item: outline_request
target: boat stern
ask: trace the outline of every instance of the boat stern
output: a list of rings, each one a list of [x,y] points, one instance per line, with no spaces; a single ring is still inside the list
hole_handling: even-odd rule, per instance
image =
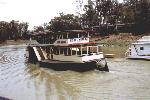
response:
[[[82,57],[82,61],[85,63],[90,63],[88,62],[95,63],[96,67],[96,69],[100,70],[101,71],[105,71],[109,72],[109,70],[106,59],[105,60],[104,56],[102,52],[100,53],[95,53],[91,55],[85,55]]]

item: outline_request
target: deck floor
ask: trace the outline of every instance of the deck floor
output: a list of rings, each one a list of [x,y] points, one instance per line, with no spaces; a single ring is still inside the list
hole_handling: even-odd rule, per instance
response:
[[[41,62],[54,63],[80,63],[78,62],[70,61],[66,61],[54,60],[42,60]]]

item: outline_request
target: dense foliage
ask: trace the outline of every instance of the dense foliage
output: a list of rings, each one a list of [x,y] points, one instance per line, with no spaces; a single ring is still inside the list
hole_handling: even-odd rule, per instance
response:
[[[12,20],[11,22],[0,21],[0,42],[4,41],[5,40],[11,39],[18,40],[16,39],[21,39],[26,36],[26,34],[28,30],[28,23],[24,22],[20,23],[17,21]]]
[[[150,1],[148,0],[124,0],[123,3],[120,3],[116,0],[96,0],[94,3],[92,0],[88,0],[88,1],[87,5],[84,6],[85,12],[81,18],[82,18],[84,22],[83,22],[86,27],[88,25],[89,27],[94,26],[98,26],[106,24],[109,25],[113,25],[122,24],[126,25],[128,24],[133,25],[132,27],[132,31],[130,30],[132,32],[137,32],[141,33],[148,32],[150,31],[149,25],[150,27]]]
[[[55,18],[51,20],[47,26],[47,30],[48,29],[55,32],[67,30],[72,29],[91,28],[94,26],[100,26],[109,25],[116,26],[112,28],[116,29],[117,24],[118,25],[122,24],[125,30],[126,27],[126,32],[139,33],[150,32],[149,23],[150,25],[150,1],[148,0],[125,0],[121,3],[118,2],[118,0],[98,0],[92,1],[94,0],[88,0],[86,5],[81,4],[84,2],[81,0],[76,0],[77,4],[79,11],[78,12],[78,16],[71,14],[64,15],[62,12],[59,17],[55,17]],[[84,13],[80,11],[83,9]]]
[[[62,12],[59,17],[56,17],[49,22],[49,26],[48,29],[50,29],[50,30],[55,32],[67,30],[81,29],[81,26],[79,22],[79,18],[76,16],[72,14],[70,14],[64,15]]]

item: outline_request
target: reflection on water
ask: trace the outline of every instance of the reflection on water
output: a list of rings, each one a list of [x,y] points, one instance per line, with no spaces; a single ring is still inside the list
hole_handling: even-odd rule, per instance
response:
[[[150,61],[146,61],[128,60],[122,58],[108,59],[108,64],[111,72],[100,72],[96,70],[89,71],[80,73],[72,71],[55,71],[48,68],[43,68],[36,66],[38,65],[30,64],[26,63],[26,56],[25,58],[26,51],[25,46],[19,45],[16,46],[12,45],[2,46],[0,48],[0,96],[7,97],[16,100],[106,100],[113,100],[111,99],[118,100],[141,100],[145,99],[149,100],[150,98],[149,93],[150,95],[150,84],[149,86],[150,80]]]

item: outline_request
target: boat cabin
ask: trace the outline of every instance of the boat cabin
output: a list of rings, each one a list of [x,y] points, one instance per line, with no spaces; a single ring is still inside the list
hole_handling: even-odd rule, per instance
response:
[[[134,59],[138,58],[136,59],[140,58],[144,58],[148,59],[149,58],[150,60],[150,36],[145,36],[135,42],[130,44],[129,48],[126,54],[127,57],[130,58],[136,58]]]
[[[90,39],[90,33],[91,35],[92,31],[82,30],[68,30],[68,31],[56,34],[56,38],[57,37],[55,42],[54,43],[55,45],[64,46],[74,45],[81,44],[86,44],[91,43],[89,37]]]
[[[71,55],[78,55],[82,56],[86,54],[86,55],[92,53],[99,53],[100,51],[100,45],[96,45],[96,43],[91,41],[90,40],[90,36],[92,33],[92,31],[86,30],[66,30],[68,31],[56,34],[56,38],[57,38],[55,42],[54,43],[55,49],[54,47],[55,54],[56,54],[60,55],[59,54],[69,55],[73,56]]]

